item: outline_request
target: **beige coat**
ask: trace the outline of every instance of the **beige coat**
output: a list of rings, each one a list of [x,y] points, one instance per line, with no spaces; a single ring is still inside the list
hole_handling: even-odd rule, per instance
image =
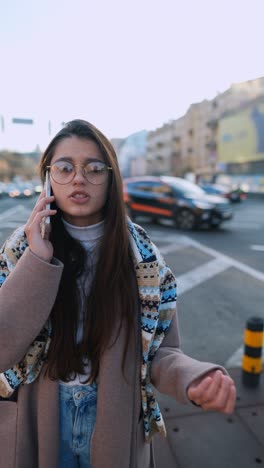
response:
[[[151,444],[144,443],[144,433],[141,415],[140,377],[140,363],[141,355],[139,330],[130,346],[126,361],[126,375],[128,382],[124,379],[121,371],[122,353],[125,333],[123,329],[118,339],[104,355],[100,367],[96,424],[91,443],[91,462],[93,468],[154,468],[154,463]],[[0,401],[0,468],[58,468],[58,430],[59,424],[58,383],[43,377],[43,370],[38,379],[32,383],[20,387],[17,401]],[[62,264],[56,261],[50,264],[39,259],[27,248],[13,271],[4,283],[0,291],[0,372],[4,371],[20,360],[46,321],[55,300],[63,268]],[[220,367],[212,364],[199,362],[183,354],[179,348],[179,338],[177,320],[175,315],[169,331],[156,355],[152,364],[151,375],[153,384],[159,391],[172,396],[182,403],[188,403],[186,389],[193,380],[212,369]]]

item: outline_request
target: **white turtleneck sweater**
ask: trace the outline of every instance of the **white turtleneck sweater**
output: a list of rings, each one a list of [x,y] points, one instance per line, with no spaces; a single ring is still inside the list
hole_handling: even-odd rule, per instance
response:
[[[70,224],[63,219],[62,220],[66,229],[73,238],[78,239],[89,255],[89,263],[85,272],[78,280],[77,284],[79,289],[80,305],[80,319],[76,339],[77,343],[81,341],[83,334],[83,309],[85,302],[85,298],[88,296],[94,275],[98,258],[98,255],[100,243],[100,239],[102,238],[104,230],[104,220],[98,223],[90,226],[80,227]],[[88,361],[85,367],[85,374],[82,375],[78,374],[75,379],[74,379],[69,382],[63,382],[63,384],[71,385],[81,385],[87,378],[90,374],[90,366]]]

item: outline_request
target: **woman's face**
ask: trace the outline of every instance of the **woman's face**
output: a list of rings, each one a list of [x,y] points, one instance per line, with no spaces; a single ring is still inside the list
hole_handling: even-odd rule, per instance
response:
[[[83,175],[81,167],[76,167],[76,174],[71,182],[64,185],[58,184],[51,178],[51,185],[56,204],[61,209],[64,219],[71,224],[78,226],[86,226],[95,224],[102,220],[102,212],[106,201],[108,184],[108,177],[103,185],[94,185],[87,180]],[[90,160],[104,162],[104,159],[97,145],[94,141],[73,136],[59,142],[49,165],[51,165],[60,160],[72,162],[73,164],[82,165],[87,164]]]

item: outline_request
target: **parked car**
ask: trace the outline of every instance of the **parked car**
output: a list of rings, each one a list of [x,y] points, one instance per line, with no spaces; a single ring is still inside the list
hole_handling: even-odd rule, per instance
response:
[[[198,185],[207,193],[210,194],[214,194],[218,195],[223,196],[228,199],[232,202],[240,202],[245,199],[246,199],[246,194],[239,186],[235,187],[233,187],[226,185],[207,183],[202,183]]]
[[[224,221],[230,220],[233,215],[232,208],[229,201],[217,195],[209,195],[197,185],[184,179],[175,177],[165,176],[158,177],[150,176],[141,177],[125,178],[123,182],[124,198],[128,214],[134,220],[136,216],[143,215],[149,215],[154,222],[160,219],[169,219],[173,220],[179,229],[193,229],[201,225],[206,224],[212,227],[218,227]]]
[[[24,182],[26,183],[10,183],[8,186],[8,193],[9,197],[14,198],[26,198],[33,197],[35,194],[30,183]]]

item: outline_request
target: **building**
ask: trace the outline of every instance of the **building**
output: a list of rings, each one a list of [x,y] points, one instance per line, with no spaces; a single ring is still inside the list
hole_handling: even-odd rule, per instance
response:
[[[217,143],[219,167],[224,172],[232,177],[232,180],[244,185],[247,190],[252,191],[264,192],[264,96],[256,99],[248,103],[240,110],[226,112],[218,122]]]
[[[182,176],[188,172],[193,172],[197,175],[209,174],[213,174],[221,168],[221,163],[218,152],[218,146],[219,140],[218,136],[220,121],[226,115],[231,112],[243,110],[252,101],[256,102],[264,96],[264,76],[258,79],[240,83],[232,84],[230,88],[224,92],[219,94],[213,100],[205,100],[199,103],[192,104],[185,115],[176,120],[171,121],[156,130],[149,133],[147,141],[147,165],[149,174],[170,174],[178,176]]]
[[[173,128],[172,123],[166,123],[163,127],[159,128],[155,131],[149,133],[147,140],[146,154],[147,164],[148,173],[155,175],[164,174],[171,174],[172,168],[173,137]]]
[[[146,174],[146,144],[148,131],[143,130],[130,135],[122,141],[115,140],[111,140],[116,150],[119,163],[120,170],[123,177],[142,175]]]

